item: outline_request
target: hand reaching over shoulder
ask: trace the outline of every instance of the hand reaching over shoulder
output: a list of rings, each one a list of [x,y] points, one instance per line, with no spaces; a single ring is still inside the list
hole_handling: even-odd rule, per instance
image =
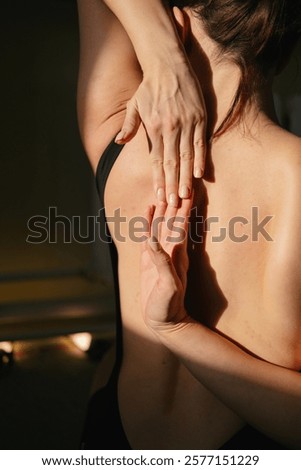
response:
[[[177,207],[178,198],[189,198],[192,190],[192,177],[201,178],[204,172],[206,148],[206,133],[207,115],[202,90],[189,61],[184,46],[185,37],[184,16],[176,6],[171,10],[169,3],[164,0],[128,0],[124,2],[117,0],[103,0],[123,26],[131,41],[143,74],[143,79],[137,91],[128,103],[126,115],[122,129],[115,141],[122,144],[132,140],[142,122],[148,138],[153,171],[153,184],[158,201],[168,201],[170,205]]]
[[[148,138],[152,165],[154,188],[158,201],[167,201],[176,208],[179,198],[189,198],[192,190],[192,176],[199,178],[203,176],[205,164],[206,142],[206,110],[200,86],[191,68],[185,63],[183,57],[183,63],[177,64],[173,67],[169,67],[163,63],[160,67],[155,67],[151,73],[144,74],[144,78],[139,88],[127,106],[127,112],[123,127],[115,140],[119,143],[124,143],[130,140],[136,133],[142,121]]]
[[[150,207],[146,214],[149,225],[148,239],[143,243],[141,255],[141,298],[144,320],[151,329],[159,329],[179,325],[188,318],[184,305],[184,299],[187,281],[187,272],[189,263],[187,252],[187,240],[188,224],[192,201],[191,197],[182,201],[178,209],[161,202],[155,207]]]

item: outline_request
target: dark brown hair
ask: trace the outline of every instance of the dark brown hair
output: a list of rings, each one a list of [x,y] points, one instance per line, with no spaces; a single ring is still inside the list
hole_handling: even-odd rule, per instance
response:
[[[266,81],[272,72],[279,71],[299,39],[301,32],[301,0],[175,0],[170,0],[169,4],[180,8],[189,7],[200,18],[209,37],[217,43],[221,54],[234,61],[241,69],[241,80],[235,98],[227,116],[215,135],[219,135],[239,120],[246,105],[253,95],[255,90]]]

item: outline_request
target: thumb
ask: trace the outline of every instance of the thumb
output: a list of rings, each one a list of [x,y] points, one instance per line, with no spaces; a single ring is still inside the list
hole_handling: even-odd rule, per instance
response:
[[[125,119],[123,124],[122,129],[116,137],[115,142],[119,144],[125,143],[131,140],[136,134],[138,130],[141,123],[141,119],[138,110],[134,101],[129,101],[127,108]]]
[[[167,281],[176,278],[176,273],[170,256],[164,250],[156,237],[152,236],[148,241],[148,245],[151,251],[151,256],[153,261],[156,266],[158,273],[160,277]]]

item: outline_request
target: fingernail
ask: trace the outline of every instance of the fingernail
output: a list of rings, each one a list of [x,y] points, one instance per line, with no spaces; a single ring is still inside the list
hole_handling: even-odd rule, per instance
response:
[[[177,207],[178,205],[178,198],[176,194],[172,193],[169,196],[169,204],[174,207]]]
[[[161,202],[165,202],[165,193],[164,188],[159,188],[157,191],[157,199]]]
[[[116,144],[117,143],[123,141],[124,137],[125,139],[126,131],[123,130],[119,132],[115,139]]]
[[[158,239],[154,236],[152,236],[152,237],[148,239],[149,244],[153,251],[154,251],[158,252],[160,248],[160,245]]]
[[[194,171],[194,177],[197,178],[201,178],[203,175],[204,171],[201,169],[200,168],[196,168]]]
[[[189,197],[190,195],[190,191],[188,187],[184,185],[180,188],[180,190],[179,194],[181,198],[185,198],[184,199]]]

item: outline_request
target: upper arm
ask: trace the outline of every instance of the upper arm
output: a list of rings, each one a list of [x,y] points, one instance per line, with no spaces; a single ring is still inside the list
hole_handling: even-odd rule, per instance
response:
[[[80,64],[78,88],[78,117],[81,136],[88,155],[93,165],[121,125],[125,114],[126,103],[134,93],[141,80],[141,71],[130,39],[119,21],[115,16],[101,0],[78,0],[80,35]]]

